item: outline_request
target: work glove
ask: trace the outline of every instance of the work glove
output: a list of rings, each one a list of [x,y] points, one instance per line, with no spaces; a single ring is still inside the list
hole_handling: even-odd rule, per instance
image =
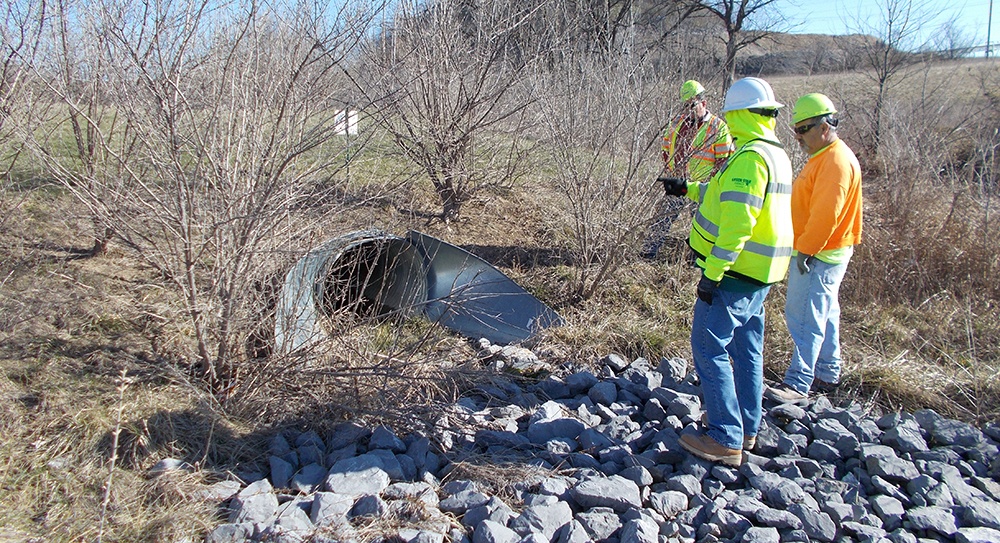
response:
[[[659,177],[657,180],[663,184],[666,195],[681,196],[685,196],[687,193],[687,184],[686,179],[674,177]]]
[[[810,272],[815,256],[810,255],[799,252],[796,257],[796,264],[800,274],[804,275]]]
[[[711,305],[715,293],[718,288],[719,283],[710,279],[703,274],[697,286],[697,294],[698,298],[707,304]]]

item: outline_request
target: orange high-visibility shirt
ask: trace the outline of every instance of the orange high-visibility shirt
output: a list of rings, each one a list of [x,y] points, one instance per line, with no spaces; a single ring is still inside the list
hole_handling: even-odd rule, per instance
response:
[[[794,248],[801,253],[814,255],[824,250],[838,249],[860,243],[862,231],[862,179],[860,165],[853,151],[842,140],[838,139],[812,156],[793,183],[792,188],[791,208],[794,233]]]

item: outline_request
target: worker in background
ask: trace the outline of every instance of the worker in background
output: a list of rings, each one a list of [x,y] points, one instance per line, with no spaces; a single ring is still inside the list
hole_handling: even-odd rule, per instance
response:
[[[695,183],[676,178],[661,178],[667,195],[685,195],[699,203],[688,240],[702,273],[698,284],[692,324],[691,343],[694,365],[700,379],[705,410],[703,431],[681,435],[681,447],[701,458],[736,467],[742,463],[742,450],[754,448],[762,414],[763,370],[764,302],[772,284],[782,280],[787,272],[792,250],[793,233],[790,207],[792,166],[775,133],[776,118],[783,105],[777,101],[769,84],[762,79],[750,77],[735,81],[726,94],[723,110],[729,129],[739,146],[723,170],[706,183]]]
[[[688,80],[681,85],[680,94],[683,109],[671,122],[664,134],[662,149],[665,176],[685,178],[693,182],[705,182],[721,169],[734,149],[729,130],[724,121],[709,111],[704,88],[698,81]],[[672,224],[686,206],[685,199],[665,199],[659,205],[651,227],[640,254],[641,258],[654,259],[666,238]]]
[[[837,111],[831,100],[823,94],[813,93],[802,96],[795,104],[793,118],[795,137],[801,148],[809,154],[808,161],[792,186],[792,218],[794,229],[794,265],[789,273],[785,312],[789,333],[794,342],[793,354],[782,383],[766,390],[765,397],[782,403],[805,404],[811,388],[826,393],[839,385],[842,362],[839,335],[840,308],[838,294],[855,245],[861,242],[862,222],[862,177],[858,160],[853,152],[837,135]]]

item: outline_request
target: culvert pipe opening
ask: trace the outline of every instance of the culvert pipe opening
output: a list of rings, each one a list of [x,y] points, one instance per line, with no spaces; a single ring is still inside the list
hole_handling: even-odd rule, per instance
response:
[[[410,243],[400,239],[377,239],[364,241],[346,249],[330,263],[323,282],[321,309],[327,316],[346,310],[363,317],[385,317],[391,315],[406,316],[417,311],[427,298],[426,269],[421,255]]]

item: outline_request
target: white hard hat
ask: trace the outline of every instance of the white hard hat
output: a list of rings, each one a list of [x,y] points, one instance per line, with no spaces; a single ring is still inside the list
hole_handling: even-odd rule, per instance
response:
[[[763,79],[752,77],[747,77],[734,82],[729,89],[726,94],[722,112],[753,108],[764,109],[775,109],[784,107],[784,105],[776,101],[774,93],[770,85]]]

